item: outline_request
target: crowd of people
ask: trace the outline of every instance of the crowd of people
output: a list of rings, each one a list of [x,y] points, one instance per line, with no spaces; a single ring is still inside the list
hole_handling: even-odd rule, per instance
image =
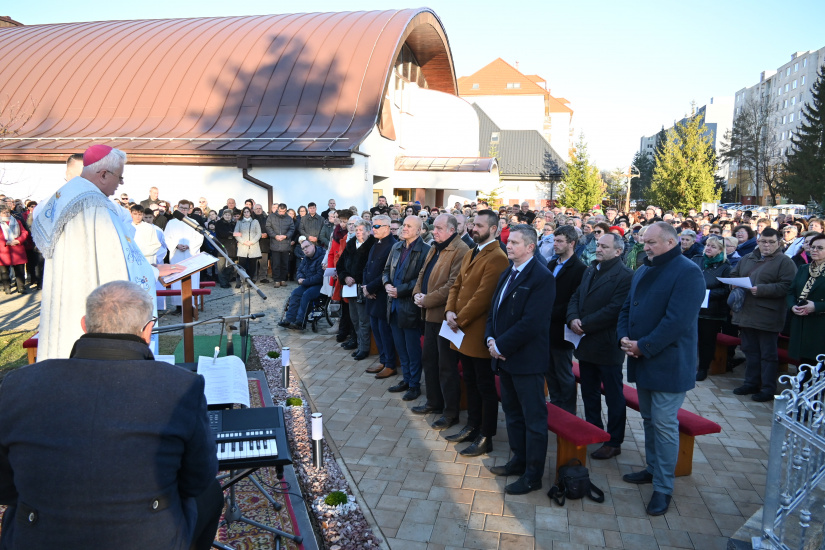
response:
[[[733,391],[761,402],[772,400],[777,387],[778,340],[785,335],[790,356],[812,365],[824,350],[819,337],[825,329],[824,220],[784,216],[761,218],[748,211],[667,212],[654,206],[633,213],[598,207],[589,211],[547,206],[532,211],[528,202],[493,209],[484,201],[433,207],[414,202],[393,206],[382,195],[371,209],[339,208],[331,198],[321,213],[314,201],[296,208],[280,203],[266,208],[250,199],[239,205],[230,197],[222,208],[211,208],[206,199],[167,201],[154,186],[146,199],[136,203],[125,194],[113,198],[131,218],[137,246],[149,264],[175,263],[202,250],[215,253],[199,232],[173,218],[175,210],[197,221],[258,284],[292,288],[280,326],[305,331],[307,309],[323,293],[340,308],[340,322],[332,330],[340,344],[356,360],[366,359],[373,339],[381,361],[365,372],[390,382],[388,389],[411,403],[426,391],[424,402],[411,407],[415,414],[436,414],[432,429],[443,431],[459,424],[460,376],[466,387],[468,414],[466,424],[445,439],[469,444],[459,454],[475,457],[492,451],[498,412],[497,374],[512,456],[507,465],[494,468],[496,475],[520,475],[505,491],[517,495],[540,488],[547,445],[545,397],[566,412],[576,414],[577,398],[572,359],[578,359],[585,420],[603,429],[600,393],[606,395],[608,441],[591,456],[606,460],[620,454],[625,431],[622,367],[627,359],[629,381],[637,384],[645,429],[647,469],[625,476],[626,482],[655,484],[648,511],[662,514],[669,504],[678,439],[676,415],[686,392],[708,376],[718,332],[740,337],[744,360],[736,361],[733,348],[728,352],[728,370],[745,361],[744,383]],[[2,283],[9,294],[12,278],[22,294],[26,283],[42,286],[43,260],[30,235],[37,204],[0,196]],[[234,274],[223,258],[204,276],[229,289]],[[83,169],[83,155],[67,161],[67,182]],[[719,278],[750,278],[750,285],[730,286]],[[445,326],[459,337],[451,341],[439,335]],[[98,187],[106,186],[105,169]]]

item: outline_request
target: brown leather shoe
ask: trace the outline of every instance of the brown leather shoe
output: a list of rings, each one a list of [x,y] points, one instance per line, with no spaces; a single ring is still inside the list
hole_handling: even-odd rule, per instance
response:
[[[602,447],[595,451],[590,455],[593,459],[604,460],[612,458],[621,454],[621,448],[607,445],[603,445]]]
[[[376,374],[380,372],[384,369],[384,365],[380,364],[377,365],[366,369],[365,372],[371,374]]]
[[[396,370],[385,367],[377,374],[375,376],[376,379],[383,379],[388,378],[396,374]]]

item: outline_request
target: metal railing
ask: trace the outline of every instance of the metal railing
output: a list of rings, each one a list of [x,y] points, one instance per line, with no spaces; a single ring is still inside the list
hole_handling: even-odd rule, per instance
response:
[[[771,434],[765,498],[763,507],[761,539],[753,538],[754,548],[790,550],[794,548],[809,548],[813,537],[821,536],[822,524],[811,530],[814,511],[822,522],[821,497],[814,494],[814,490],[825,477],[825,372],[822,372],[825,355],[818,355],[816,366],[802,365],[796,376],[784,375],[779,378],[780,383],[789,385],[790,389],[783,390],[775,399]]]

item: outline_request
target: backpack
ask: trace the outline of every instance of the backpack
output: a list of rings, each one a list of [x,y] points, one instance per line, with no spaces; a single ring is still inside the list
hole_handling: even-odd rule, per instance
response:
[[[576,458],[570,460],[567,464],[560,467],[558,471],[557,484],[551,487],[547,494],[550,499],[556,502],[559,506],[563,506],[567,498],[575,500],[580,499],[586,496],[590,499],[599,503],[604,502],[604,493],[590,482],[588,469]]]

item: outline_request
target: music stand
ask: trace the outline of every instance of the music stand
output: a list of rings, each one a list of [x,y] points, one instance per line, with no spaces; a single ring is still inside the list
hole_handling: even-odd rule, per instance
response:
[[[187,268],[185,271],[161,278],[160,282],[167,288],[171,287],[174,283],[180,281],[181,285],[182,317],[185,325],[191,323],[194,317],[194,313],[192,299],[192,291],[191,276],[210,267],[218,261],[216,260],[195,269]],[[185,326],[183,330],[184,350],[184,362],[194,362],[194,334],[192,326]]]

